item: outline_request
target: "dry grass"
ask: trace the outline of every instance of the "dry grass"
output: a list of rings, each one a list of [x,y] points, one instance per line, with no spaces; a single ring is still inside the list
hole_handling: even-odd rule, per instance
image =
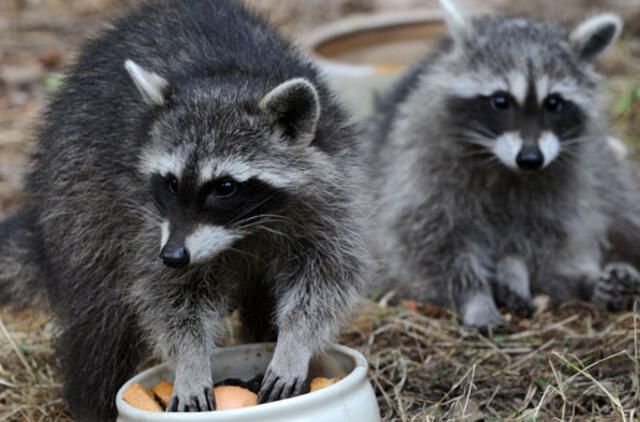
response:
[[[570,303],[558,309],[544,309],[532,320],[512,319],[503,332],[485,336],[460,326],[452,314],[438,308],[406,302],[398,307],[369,303],[361,308],[353,324],[342,334],[341,342],[363,351],[371,364],[370,379],[377,392],[383,417],[388,421],[492,420],[559,421],[637,421],[640,410],[640,384],[638,376],[638,313],[609,314],[584,303]],[[58,75],[72,59],[77,43],[120,7],[138,0],[0,0],[0,191],[0,216],[20,203],[17,193],[26,164],[25,153],[29,148],[28,139],[42,105]],[[61,379],[51,345],[54,328],[41,310],[31,310],[15,315],[0,310],[0,421],[69,421],[69,416],[61,399]],[[635,157],[640,157],[640,34],[639,20],[628,17],[630,30],[613,54],[609,54],[601,69],[609,76],[612,89],[612,117],[616,125],[616,133],[629,145]],[[294,33],[348,13],[433,4],[430,0],[250,0]],[[568,20],[581,15],[585,6],[599,2],[595,0],[563,1]],[[556,16],[558,4],[555,0],[546,1],[536,5],[536,13]],[[529,0],[519,0],[520,9],[531,7]],[[609,0],[626,8],[632,1]]]
[[[56,370],[56,361],[51,346],[52,328],[43,313],[34,311],[26,311],[14,316],[8,312],[0,313],[0,421],[66,421],[70,420],[61,396],[61,376]]]
[[[640,402],[637,353],[640,313],[609,314],[584,303],[571,303],[557,309],[544,309],[533,320],[522,320],[506,315],[510,322],[501,332],[486,336],[460,326],[452,314],[436,307],[409,302],[393,307],[370,302],[361,307],[353,324],[342,335],[341,342],[361,350],[370,362],[370,380],[377,393],[384,421],[496,421],[501,420],[538,421],[637,421]],[[41,311],[29,311],[13,316],[5,311],[0,316],[0,421],[70,421],[60,395],[61,379],[50,343],[54,329]]]
[[[542,311],[532,320],[512,319],[503,332],[487,336],[460,326],[451,315],[435,307],[423,307],[410,304],[395,308],[382,308],[372,305],[360,315],[359,320],[344,336],[345,341],[366,353],[372,368],[371,379],[378,393],[383,419],[391,421],[453,420],[457,421],[502,420],[546,421],[555,420],[637,420],[639,400],[638,387],[637,334],[638,313],[609,314],[583,303],[567,304],[559,309]]]

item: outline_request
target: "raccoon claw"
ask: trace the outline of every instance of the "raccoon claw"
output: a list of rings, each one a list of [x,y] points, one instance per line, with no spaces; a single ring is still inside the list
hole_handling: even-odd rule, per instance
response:
[[[640,274],[635,268],[628,264],[624,263],[611,263],[606,266],[599,278],[592,296],[592,301],[607,307],[607,309],[614,311],[627,310],[632,308],[635,301],[640,295]]]
[[[264,378],[259,394],[259,404],[261,404],[285,399],[302,394],[302,390],[306,379],[297,377],[290,377],[286,378],[281,376],[276,375],[273,371],[268,370]]]
[[[174,391],[174,395],[171,398],[167,407],[167,412],[192,412],[211,411],[215,410],[215,399],[212,387],[204,387],[200,393],[187,395],[181,395]]]
[[[524,297],[505,285],[499,284],[493,285],[494,297],[498,306],[505,308],[509,311],[514,313],[518,316],[524,318],[532,318],[535,313],[535,307],[531,299],[532,298]]]

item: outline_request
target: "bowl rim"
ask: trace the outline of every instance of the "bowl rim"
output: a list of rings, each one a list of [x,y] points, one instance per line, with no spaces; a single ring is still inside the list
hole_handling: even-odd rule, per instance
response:
[[[312,404],[315,408],[322,403],[341,397],[353,390],[360,384],[367,381],[368,362],[360,352],[345,346],[334,344],[329,344],[322,355],[329,351],[336,351],[353,359],[354,367],[352,371],[334,384],[320,390],[283,400],[244,408],[191,413],[150,412],[133,407],[122,398],[123,393],[135,382],[139,382],[156,372],[168,368],[168,364],[160,364],[152,367],[138,374],[127,381],[118,391],[116,397],[116,405],[119,416],[140,420],[172,422],[179,421],[201,421],[203,416],[214,422],[218,417],[241,417],[245,418],[255,417],[278,416],[284,411],[293,411],[297,409],[306,409]],[[252,343],[218,348],[227,352],[232,352],[237,349],[244,351],[251,349],[260,349],[275,346],[275,343]]]
[[[302,39],[301,44],[308,56],[317,63],[325,67],[351,73],[355,76],[362,74],[370,73],[377,65],[358,64],[332,59],[317,53],[316,48],[323,44],[348,35],[369,31],[406,25],[415,25],[423,23],[444,23],[444,15],[439,9],[433,8],[418,9],[403,11],[353,15],[321,26]]]

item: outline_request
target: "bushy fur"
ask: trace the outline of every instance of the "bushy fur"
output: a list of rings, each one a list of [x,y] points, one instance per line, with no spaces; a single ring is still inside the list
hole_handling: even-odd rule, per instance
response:
[[[370,128],[370,139],[365,156],[376,188],[376,213],[371,230],[377,241],[378,255],[383,264],[382,281],[399,289],[402,295],[452,307],[459,312],[465,324],[483,327],[501,322],[498,306],[505,306],[526,316],[532,313],[531,295],[548,294],[555,303],[572,298],[592,299],[610,306],[621,296],[637,294],[639,285],[630,266],[613,278],[627,280],[618,284],[603,267],[613,254],[637,265],[637,256],[632,256],[640,243],[640,193],[633,168],[627,161],[616,156],[608,144],[606,111],[597,90],[599,81],[591,62],[614,41],[619,30],[617,18],[608,15],[589,21],[571,33],[562,27],[521,17],[468,17],[448,0],[442,0],[451,34],[429,58],[415,65],[383,100]],[[517,109],[543,109],[542,97],[536,98],[536,88],[545,95],[559,92],[565,99],[565,110],[579,122],[555,135],[560,139],[557,157],[535,172],[507,167],[494,152],[497,138],[503,133],[486,128],[501,116],[489,106],[493,94],[505,91]],[[507,118],[503,125],[515,124],[514,132],[526,130]]]
[[[221,317],[238,308],[250,340],[277,340],[277,347],[263,385],[262,401],[298,394],[305,379],[309,357],[329,341],[349,311],[362,286],[366,265],[358,212],[360,174],[356,162],[357,137],[343,110],[337,105],[314,68],[261,18],[228,0],[169,0],[146,3],[87,44],[66,79],[65,87],[47,109],[28,183],[30,223],[20,217],[4,224],[0,284],[2,299],[39,279],[45,283],[48,301],[62,329],[57,348],[65,378],[65,395],[75,421],[113,421],[115,392],[133,372],[147,346],[176,368],[173,408],[186,411],[209,408],[211,370],[208,356],[223,331]],[[149,166],[171,166],[166,157],[184,166],[181,183],[194,187],[209,176],[201,172],[206,161],[250,172],[280,195],[276,210],[244,221],[242,212],[259,210],[262,203],[252,204],[222,225],[237,236],[203,263],[180,269],[167,268],[159,257],[165,219],[154,206]],[[279,119],[273,119],[261,101],[278,86],[294,78],[303,78],[304,106],[318,96],[320,119],[301,128],[314,131],[302,140]],[[143,68],[151,86],[137,88],[124,66],[128,59]],[[216,239],[198,239],[209,248]],[[14,221],[19,221],[16,231],[6,228]]]
[[[44,298],[44,286],[43,281],[45,277],[44,270],[39,264],[42,259],[42,249],[37,241],[38,235],[34,230],[35,212],[30,208],[26,208],[18,214],[8,218],[0,225],[0,306],[10,305],[14,310],[19,310],[39,302]]]

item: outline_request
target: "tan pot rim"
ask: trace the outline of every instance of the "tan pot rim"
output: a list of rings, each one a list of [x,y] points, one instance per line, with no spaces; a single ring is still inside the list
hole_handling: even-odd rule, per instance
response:
[[[443,14],[438,9],[420,9],[409,11],[354,15],[325,25],[303,38],[302,46],[315,62],[326,68],[332,68],[346,74],[368,74],[380,66],[354,63],[333,59],[322,54],[318,51],[322,46],[338,40],[358,35],[362,35],[382,29],[391,29],[428,23],[441,25],[443,21]]]

